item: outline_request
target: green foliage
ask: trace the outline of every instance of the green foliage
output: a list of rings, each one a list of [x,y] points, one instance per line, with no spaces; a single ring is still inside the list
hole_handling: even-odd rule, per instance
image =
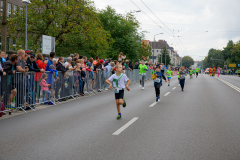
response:
[[[31,0],[31,4],[28,5],[28,43],[29,49],[37,50],[37,49],[41,48],[41,39],[42,35],[47,35],[51,36],[56,37],[56,44],[57,56],[68,55],[73,52],[80,51],[85,54],[90,56],[99,55],[103,57],[107,57],[106,52],[109,48],[109,45],[112,41],[111,36],[108,32],[104,30],[98,17],[95,12],[96,10],[93,5],[89,0],[71,0],[59,2],[58,0]],[[17,44],[16,49],[23,48],[25,32],[25,10],[21,11],[18,11],[14,17],[10,19],[9,24],[9,32],[13,35],[17,37]],[[70,50],[66,50],[67,47]]]
[[[161,53],[159,57],[158,62],[160,62],[161,64],[161,55],[162,57],[162,64],[163,63],[167,66],[172,64],[170,63],[171,61],[169,54],[169,52],[165,46],[161,51]],[[166,58],[166,62],[165,60]]]
[[[108,56],[114,58],[112,59],[117,59],[120,52],[123,52],[124,55],[127,55],[127,59],[131,59],[131,60],[135,61],[142,58],[142,56],[147,56],[152,54],[149,54],[149,48],[147,47],[142,47],[141,42],[142,37],[143,39],[143,34],[139,34],[137,31],[138,27],[139,27],[139,23],[132,14],[128,14],[125,16],[116,13],[116,10],[108,6],[106,9],[100,10],[98,16],[102,23],[102,27],[111,34],[111,38],[113,39],[113,43],[110,43],[110,48],[107,54]]]
[[[184,66],[188,68],[192,65],[194,65],[194,61],[192,57],[188,56],[184,56],[182,59],[182,66]]]
[[[224,65],[228,65],[233,63],[234,64],[240,64],[240,41],[239,41],[236,43],[234,43],[231,39],[227,44],[227,45],[222,51],[220,50],[214,49],[210,49],[208,53],[208,56],[202,61],[203,63],[204,68],[215,67],[213,66],[217,67],[219,64],[222,69]],[[218,59],[220,60],[215,60]]]

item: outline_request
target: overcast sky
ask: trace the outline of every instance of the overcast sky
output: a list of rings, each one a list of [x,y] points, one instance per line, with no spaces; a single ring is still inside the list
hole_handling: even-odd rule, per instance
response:
[[[153,41],[155,34],[162,33],[165,34],[156,35],[156,40],[162,39],[167,41],[181,56],[188,55],[192,56],[196,60],[203,60],[202,56],[206,56],[210,48],[223,49],[229,40],[236,42],[240,39],[240,0],[167,0],[131,0],[137,5],[135,5],[129,0],[94,0],[96,8],[103,9],[107,7],[108,5],[114,8],[118,13],[125,14],[128,12],[141,9],[143,12],[134,13],[137,19],[141,24],[141,31],[147,31],[145,39]],[[146,6],[142,3],[146,3]],[[153,13],[157,16],[156,18]],[[162,30],[159,26],[163,28]]]

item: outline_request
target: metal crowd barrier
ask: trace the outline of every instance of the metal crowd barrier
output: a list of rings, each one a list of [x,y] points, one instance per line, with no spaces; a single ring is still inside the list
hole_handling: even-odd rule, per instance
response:
[[[48,87],[49,95],[43,93],[40,81],[43,73],[37,72],[29,72],[25,74],[20,72],[18,72],[12,75],[1,76],[1,83],[0,88],[1,98],[1,102],[5,107],[5,111],[0,111],[0,116],[2,112],[10,112],[16,109],[26,112],[27,109],[35,109],[36,105],[45,104],[49,104],[50,101],[53,104],[58,103],[70,98],[77,98],[85,94],[90,95],[95,94],[95,92],[101,92],[108,89],[109,85],[104,81],[111,76],[111,71],[110,73],[105,70],[101,70],[97,72],[81,71],[83,72],[75,71],[68,71],[64,73],[60,72],[44,72],[48,75],[46,80],[47,84],[51,84]],[[126,70],[125,73],[129,78],[131,80],[131,84],[139,82],[139,72],[138,68],[133,70]],[[146,80],[151,79],[152,75],[152,70],[148,70],[146,76]]]

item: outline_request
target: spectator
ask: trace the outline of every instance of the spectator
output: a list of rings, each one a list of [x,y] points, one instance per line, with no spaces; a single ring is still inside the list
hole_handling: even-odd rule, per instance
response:
[[[40,69],[37,64],[35,60],[35,54],[31,54],[30,57],[31,58],[28,58],[26,62],[27,62],[27,65],[29,69],[29,71],[40,72],[44,73],[46,71],[44,69]]]
[[[126,60],[126,69],[129,70],[133,70],[133,68],[131,64],[130,66],[129,60]]]
[[[94,62],[93,60],[93,65],[97,65],[97,64],[99,61],[99,56],[96,56]]]
[[[46,79],[48,78],[48,74],[44,73],[43,73],[41,78],[40,81],[41,90],[43,93],[43,103],[46,104],[53,105],[55,104],[51,101],[50,100],[50,96],[51,92],[49,90],[49,86],[50,88],[51,84],[47,84]],[[47,99],[45,99],[46,97],[47,95]]]
[[[69,70],[74,70],[76,68],[73,68],[71,64],[72,60],[71,56],[70,58],[69,56],[64,64],[64,67],[68,69]]]
[[[47,72],[48,76],[47,83],[49,84],[53,84],[53,73],[51,71],[52,71],[50,67],[48,66],[53,65],[53,60],[55,57],[56,53],[55,52],[51,52],[49,58],[49,60],[47,60],[47,64],[46,71],[48,71],[50,72]]]
[[[126,60],[126,54],[124,57],[122,52],[121,51],[118,57],[118,61],[119,63],[122,62],[125,58]]]
[[[36,60],[37,58],[36,63],[39,69],[47,70],[46,69],[47,66],[48,60],[45,60],[43,63],[43,55],[40,53],[38,53],[36,58]],[[39,84],[42,74],[43,73],[38,73],[40,72],[36,73],[35,74],[35,91],[37,96],[37,100],[39,100],[40,96],[40,91],[41,89]]]
[[[56,69],[57,59],[55,58],[53,58],[53,64],[55,67]]]
[[[106,77],[110,77],[110,72],[111,74],[112,69],[114,66],[114,62],[112,62],[108,63],[108,65],[106,66],[106,70],[107,72]]]
[[[135,63],[134,69],[138,69],[139,64],[140,63],[136,62]]]
[[[78,59],[79,59],[79,54],[78,53],[74,53],[74,57]]]
[[[72,61],[71,64],[73,68],[75,68],[77,59],[75,56],[73,59],[72,57]]]
[[[14,55],[11,55],[10,60],[6,61],[3,65],[3,71],[6,72],[7,76],[2,77],[2,87],[3,91],[6,91],[2,94],[4,94],[4,104],[6,109],[13,109],[13,106],[12,108],[11,103],[17,92],[13,78],[13,76],[16,72],[16,65],[18,62],[18,56],[16,54],[12,54]],[[11,111],[10,112],[11,114]]]
[[[22,108],[25,104],[24,100],[24,96],[26,96],[24,90],[24,86],[26,82],[26,75],[25,75],[28,71],[29,70],[25,62],[24,61],[25,57],[26,59],[25,52],[24,50],[19,50],[17,51],[18,59],[18,63],[16,64],[16,68],[19,73],[15,76],[16,83],[17,89],[16,87],[17,91],[16,104],[17,107]]]
[[[60,57],[56,66],[57,71],[59,71],[58,74],[59,79],[57,80],[55,94],[55,98],[58,99],[58,94],[60,89],[61,89],[60,96],[59,102],[60,101],[65,101],[67,100],[63,97],[64,95],[63,90],[64,86],[63,82],[64,80],[64,76],[63,76],[64,74],[68,69],[64,67],[64,58],[62,57]]]
[[[6,56],[5,52],[1,51],[3,52],[0,52],[1,53],[0,56],[0,62],[2,65],[5,61],[6,62],[5,56]]]

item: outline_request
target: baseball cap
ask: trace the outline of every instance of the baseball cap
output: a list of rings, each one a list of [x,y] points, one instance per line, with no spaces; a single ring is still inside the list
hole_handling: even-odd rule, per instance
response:
[[[105,61],[102,59],[101,58],[100,63],[103,63]]]
[[[30,57],[34,57],[35,59],[35,55],[36,54],[32,53],[31,52]]]

